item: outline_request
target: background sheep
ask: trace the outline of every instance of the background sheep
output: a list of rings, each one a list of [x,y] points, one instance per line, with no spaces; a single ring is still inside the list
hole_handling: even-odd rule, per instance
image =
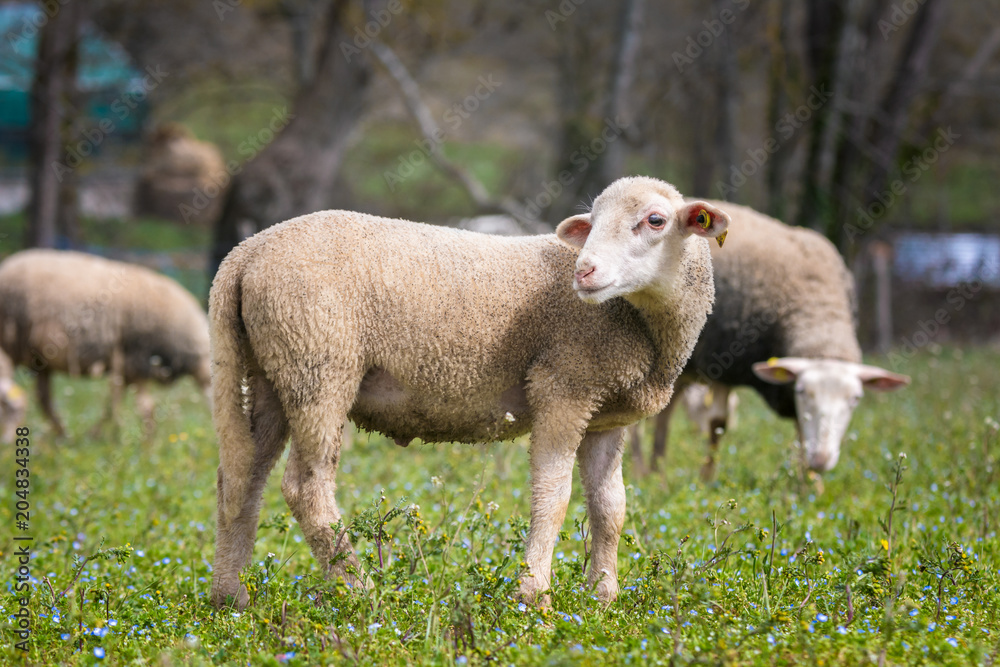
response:
[[[861,352],[855,332],[853,281],[836,248],[823,236],[811,230],[787,225],[744,206],[718,202],[731,215],[734,240],[722,253],[713,253],[716,303],[678,386],[697,381],[718,387],[752,386],[780,416],[797,419],[798,434],[808,466],[817,471],[831,470],[838,460],[841,440],[864,388],[885,391],[902,388],[910,379],[861,362]],[[665,452],[671,405],[657,416],[651,466],[654,470]],[[713,428],[701,478],[712,478],[719,439]],[[642,467],[641,442],[632,438],[633,459]],[[716,415],[717,428],[725,431],[728,414]]]
[[[111,387],[108,415],[116,420],[122,389],[126,384],[136,384],[139,392],[137,403],[148,433],[153,427],[153,403],[144,389],[148,379],[166,383],[190,374],[206,389],[210,383],[207,317],[195,298],[173,280],[146,268],[75,252],[47,250],[29,250],[12,255],[0,264],[0,345],[14,364],[24,366],[37,373],[37,392],[40,405],[60,436],[65,431],[55,412],[51,395],[51,374],[56,371],[77,375],[110,375]]]
[[[225,197],[219,196],[218,190],[224,188],[229,179],[221,152],[214,144],[196,139],[189,129],[177,123],[165,123],[157,128],[149,140],[143,160],[143,166],[136,185],[134,211],[135,215],[150,215],[182,222],[209,223],[217,218]]]
[[[330,528],[342,519],[335,498],[335,480],[345,419],[406,444],[412,439],[474,443],[509,439],[531,431],[531,524],[524,557],[528,567],[521,584],[522,596],[532,600],[549,587],[552,550],[569,502],[574,460],[579,460],[594,543],[588,577],[603,600],[617,596],[617,547],[626,509],[621,467],[625,426],[665,406],[714,299],[707,237],[723,238],[729,218],[711,204],[685,202],[671,185],[647,177],[616,180],[595,200],[592,212],[563,220],[554,236],[505,238],[333,210],[293,219],[246,240],[223,261],[210,293],[214,414],[219,439],[218,526],[212,597],[215,605],[249,603],[238,573],[252,555],[264,484],[290,433],[293,442],[281,489],[318,561],[353,583],[359,583],[346,566],[359,566],[347,539]],[[249,406],[241,388],[250,387]]]

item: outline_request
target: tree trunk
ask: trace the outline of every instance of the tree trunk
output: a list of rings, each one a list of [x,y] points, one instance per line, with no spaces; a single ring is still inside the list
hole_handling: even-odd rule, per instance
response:
[[[874,164],[873,172],[866,187],[867,203],[871,204],[884,189],[895,166],[895,160],[915,97],[929,69],[930,57],[939,36],[947,3],[936,0],[925,0],[913,18],[914,24],[901,57],[897,76],[893,79],[881,108],[880,117],[886,119],[880,128],[878,120],[873,127],[872,143],[879,161]]]
[[[610,94],[607,105],[607,117],[621,120],[627,128],[633,124],[633,113],[632,90],[636,72],[636,58],[640,44],[645,0],[626,0],[621,14],[615,65],[610,87]],[[600,179],[605,186],[625,174],[626,143],[623,138],[608,144],[604,159],[600,164]]]
[[[83,3],[74,2],[59,6],[41,31],[31,95],[31,126],[29,132],[29,178],[31,190],[25,246],[55,247],[61,237],[72,241],[77,235],[77,213],[76,172],[67,158],[66,146],[70,143],[76,105],[77,44],[82,21]]]
[[[837,0],[811,0],[807,7],[807,56],[814,85],[821,90],[828,90],[832,87],[841,34],[845,24],[845,10]],[[828,212],[821,180],[821,163],[824,145],[825,130],[832,111],[832,105],[828,103],[820,107],[813,115],[806,163],[803,174],[803,195],[798,217],[798,225],[824,229],[824,220]]]
[[[786,47],[789,18],[789,0],[770,0],[767,33],[770,54],[768,119],[766,136],[775,131],[782,114],[788,106],[788,102],[785,83],[788,77],[788,69],[786,65],[787,51]],[[783,190],[784,176],[787,163],[792,153],[791,147],[782,147],[770,156],[767,166],[767,213],[778,219],[783,219],[786,213],[785,196]]]
[[[328,8],[311,84],[299,90],[289,111],[276,109],[268,127],[262,128],[261,133],[281,130],[234,178],[220,217],[215,225],[210,268],[212,275],[232,248],[247,236],[283,220],[332,206],[329,193],[341,165],[350,135],[354,130],[364,108],[363,99],[371,78],[371,68],[367,55],[354,48],[353,37],[343,23],[351,1],[337,0]]]
[[[738,90],[736,52],[732,42],[731,30],[726,30],[722,36],[720,48],[715,49],[718,59],[718,74],[715,78],[716,86],[716,106],[719,110],[716,121],[714,158],[717,164],[721,164],[723,169],[723,180],[728,175],[727,171],[735,162],[735,140],[736,130],[735,125],[737,96]],[[715,14],[720,15],[726,8],[726,4],[721,0],[715,0]],[[729,191],[722,193],[724,199],[729,199]]]

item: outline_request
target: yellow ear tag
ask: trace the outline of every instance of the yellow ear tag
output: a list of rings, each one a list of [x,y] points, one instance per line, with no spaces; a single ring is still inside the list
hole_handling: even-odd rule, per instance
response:
[[[708,230],[712,223],[712,216],[707,210],[702,209],[697,216],[696,221],[704,230]],[[726,237],[728,230],[725,230],[715,238],[720,248],[722,247]]]
[[[786,381],[790,379],[790,374],[785,368],[775,368],[773,375],[774,379],[780,382]],[[767,360],[768,367],[776,367],[780,360],[776,357],[772,357]]]

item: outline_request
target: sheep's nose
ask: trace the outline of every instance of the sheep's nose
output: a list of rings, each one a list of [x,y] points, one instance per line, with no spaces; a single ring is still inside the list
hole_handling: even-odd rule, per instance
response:
[[[827,472],[833,469],[837,463],[838,455],[828,452],[816,452],[811,455],[809,462],[809,468],[816,472]]]
[[[578,282],[583,282],[587,278],[593,274],[597,267],[590,266],[585,268],[575,271],[575,277]]]

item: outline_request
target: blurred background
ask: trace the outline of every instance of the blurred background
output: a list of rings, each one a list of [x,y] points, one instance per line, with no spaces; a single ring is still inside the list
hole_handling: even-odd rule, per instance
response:
[[[953,341],[1000,342],[1000,159],[1000,2],[963,0],[675,0],[358,1],[354,0],[48,0],[0,4],[0,254],[35,245],[80,249],[151,266],[175,277],[203,298],[220,259],[240,240],[268,226],[322,208],[341,208],[502,233],[547,233],[621,175],[646,174],[669,180],[687,195],[729,200],[823,232],[839,247],[858,280],[861,339],[870,348],[916,348]]]

